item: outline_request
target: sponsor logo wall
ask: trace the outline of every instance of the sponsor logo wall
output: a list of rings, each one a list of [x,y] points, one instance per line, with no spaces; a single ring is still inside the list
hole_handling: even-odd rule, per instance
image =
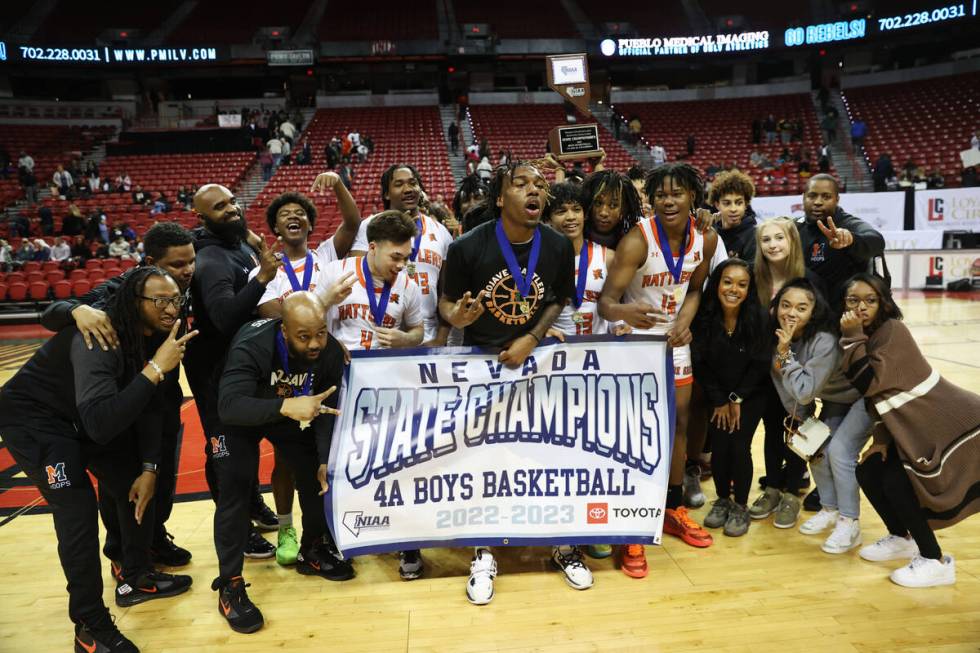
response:
[[[922,230],[949,231],[953,230],[980,231],[980,187],[917,191],[915,195],[915,229]]]

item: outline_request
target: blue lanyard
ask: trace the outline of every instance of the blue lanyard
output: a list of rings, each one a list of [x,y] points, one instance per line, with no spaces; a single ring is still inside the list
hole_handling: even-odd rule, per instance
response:
[[[522,275],[520,266],[513,248],[504,231],[501,218],[496,223],[496,237],[512,277],[522,300],[530,297],[534,274],[537,266],[541,246],[540,228],[535,228],[528,262],[526,275]]]
[[[366,256],[362,260],[362,268],[371,312],[374,323],[378,326],[383,326],[383,322],[390,297],[392,287],[390,283],[385,281],[383,287],[380,300],[375,299],[375,287]]]
[[[304,291],[309,290],[312,277],[312,273],[314,265],[312,253],[307,252],[305,264],[303,281],[301,286],[289,259],[285,259],[283,267],[292,287],[293,291]]]
[[[582,304],[584,299],[584,293],[587,281],[592,255],[592,243],[586,239],[583,243],[579,258],[575,298],[573,303],[575,308],[579,308]]]
[[[416,226],[417,228],[412,250],[408,260],[411,262],[415,262],[420,248],[422,233],[422,221],[421,218],[416,221]]]
[[[674,258],[669,242],[667,234],[660,221],[659,216],[655,216],[654,221],[659,239],[660,246],[665,256],[665,263],[674,280],[675,283],[680,283],[686,247],[690,231],[690,219],[688,218],[681,244],[681,249],[679,257]]]
[[[280,329],[276,334],[276,347],[280,360],[283,372],[287,379],[291,376],[288,363],[288,351],[282,331]],[[311,369],[307,374],[306,378],[302,386],[298,387],[290,384],[294,391],[294,396],[306,396],[311,395],[313,374]]]

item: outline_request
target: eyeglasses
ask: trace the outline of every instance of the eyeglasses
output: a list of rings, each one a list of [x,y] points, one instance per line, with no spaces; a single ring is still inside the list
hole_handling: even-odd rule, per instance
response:
[[[867,307],[872,308],[878,305],[879,301],[876,296],[870,296],[862,298],[854,296],[847,296],[845,299],[845,303],[848,308],[856,308],[863,302]]]
[[[167,297],[154,297],[140,296],[142,299],[152,301],[155,307],[160,310],[164,309],[169,305],[170,305],[179,310],[182,305],[184,300],[183,296]]]

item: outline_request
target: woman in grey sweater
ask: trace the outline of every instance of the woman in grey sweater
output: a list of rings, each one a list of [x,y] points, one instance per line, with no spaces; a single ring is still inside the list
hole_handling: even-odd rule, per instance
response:
[[[808,280],[799,278],[785,284],[774,300],[774,325],[776,346],[771,374],[778,394],[791,417],[800,423],[815,412],[815,399],[821,399],[820,420],[829,427],[831,435],[824,447],[811,461],[811,470],[819,491],[822,508],[816,515],[802,524],[799,530],[805,534],[818,534],[833,525],[834,530],[821,547],[823,551],[833,554],[845,553],[861,544],[859,517],[859,489],[855,471],[859,454],[867,440],[871,424],[860,392],[853,388],[840,369],[841,351],[831,325],[829,308],[820,294]]]

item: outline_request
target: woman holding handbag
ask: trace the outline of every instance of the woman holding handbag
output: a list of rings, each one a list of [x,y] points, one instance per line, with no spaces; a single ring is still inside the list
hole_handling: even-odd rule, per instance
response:
[[[776,344],[772,372],[775,387],[789,415],[787,431],[798,433],[813,445],[815,439],[826,438],[821,450],[811,445],[810,451],[817,451],[809,460],[820,495],[822,509],[799,527],[802,534],[817,534],[834,525],[833,531],[820,548],[828,554],[842,554],[861,544],[859,517],[859,490],[855,473],[858,456],[866,441],[871,424],[861,394],[852,386],[839,368],[841,355],[836,336],[831,331],[829,308],[820,294],[809,281],[800,277],[785,284],[773,300]],[[822,399],[820,420],[811,419],[816,398]]]
[[[857,468],[857,480],[888,530],[888,535],[858,552],[867,561],[911,560],[907,565],[893,571],[889,578],[900,586],[921,588],[955,583],[955,563],[951,556],[943,554],[932,530],[953,525],[980,510],[980,397],[941,378],[921,353],[885,283],[877,276],[861,273],[851,278],[845,285],[844,312],[841,321],[843,356],[842,367],[854,386],[865,396],[875,422],[873,443],[864,454]]]
[[[765,314],[755,297],[756,291],[749,264],[737,257],[722,262],[712,273],[693,327],[692,358],[694,375],[704,392],[706,404],[713,410],[707,430],[712,448],[712,470],[718,498],[704,521],[705,528],[724,528],[724,535],[741,536],[747,532],[750,522],[747,503],[753,472],[751,442],[765,407],[770,355],[765,332]]]

